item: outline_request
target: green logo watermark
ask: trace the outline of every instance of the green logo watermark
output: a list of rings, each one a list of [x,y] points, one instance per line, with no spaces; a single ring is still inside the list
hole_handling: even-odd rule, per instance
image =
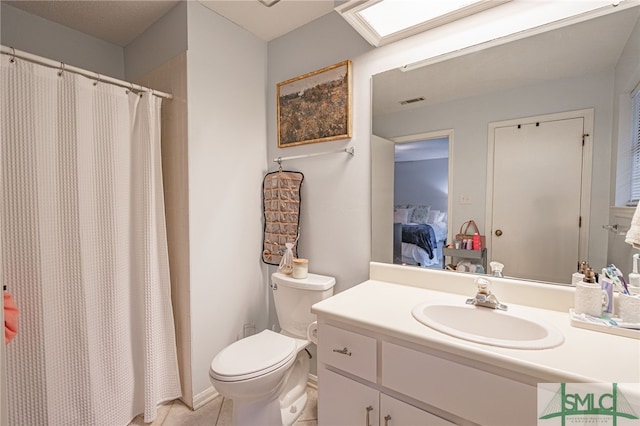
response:
[[[630,394],[628,398],[617,383],[607,384],[596,383],[550,384],[538,384],[538,425],[544,425],[559,424],[563,426],[567,424],[604,425],[640,425],[640,419],[637,414],[639,410],[640,384],[627,386],[625,392]]]

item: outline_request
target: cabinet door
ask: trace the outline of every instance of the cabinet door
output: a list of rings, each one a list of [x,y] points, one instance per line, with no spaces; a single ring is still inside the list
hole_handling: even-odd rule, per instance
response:
[[[321,367],[318,372],[318,426],[379,426],[378,418],[380,414],[378,399],[379,392],[364,385]]]
[[[384,426],[418,425],[427,426],[439,426],[444,425],[449,426],[454,424],[446,420],[408,404],[384,394],[380,394],[380,423]]]

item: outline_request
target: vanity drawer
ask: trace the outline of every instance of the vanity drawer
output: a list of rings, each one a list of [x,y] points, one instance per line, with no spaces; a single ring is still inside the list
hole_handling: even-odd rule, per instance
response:
[[[371,337],[365,336],[329,325],[320,323],[318,329],[318,355],[319,361],[374,383],[376,382],[377,372],[376,339]]]
[[[496,425],[537,424],[537,387],[516,381],[501,376],[444,359],[436,356],[386,342],[382,342],[382,367],[381,378],[383,386],[478,424]]]

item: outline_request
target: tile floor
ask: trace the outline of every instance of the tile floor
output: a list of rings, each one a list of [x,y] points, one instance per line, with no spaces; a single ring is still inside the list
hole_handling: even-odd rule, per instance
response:
[[[196,411],[191,410],[179,400],[173,401],[160,407],[155,421],[149,424],[145,423],[142,415],[135,418],[128,426],[144,426],[148,425],[155,426],[231,426],[231,417],[232,401],[221,396],[219,396],[208,403]],[[317,426],[317,388],[308,385],[307,389],[308,397],[308,401],[302,414],[294,426]]]

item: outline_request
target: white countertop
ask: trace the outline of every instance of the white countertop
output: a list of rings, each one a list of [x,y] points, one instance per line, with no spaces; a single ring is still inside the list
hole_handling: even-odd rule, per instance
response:
[[[570,382],[640,383],[640,340],[570,326],[568,310],[549,301],[554,310],[517,304],[501,298],[500,288],[506,295],[510,291],[499,283],[492,287],[499,300],[509,305],[509,311],[515,314],[520,312],[540,319],[555,326],[564,336],[565,340],[563,344],[554,348],[538,350],[511,349],[486,345],[463,340],[441,333],[422,324],[413,317],[411,311],[417,304],[430,301],[457,302],[464,304],[466,299],[474,295],[473,276],[440,271],[428,272],[409,272],[417,280],[410,285],[371,279],[314,305],[312,311],[321,320],[333,320],[446,353],[538,378],[540,382]],[[404,273],[390,265],[372,264],[372,278],[391,276],[392,272]],[[540,291],[559,291],[557,298],[567,302],[567,292],[572,292],[572,288],[544,289]],[[540,284],[532,283],[530,288],[516,287],[532,294]],[[444,281],[451,291],[441,291]],[[513,285],[508,279],[502,285]],[[521,286],[528,287],[529,283],[517,283]],[[519,297],[509,295],[513,301]],[[401,276],[399,281],[407,280]],[[531,305],[540,305],[539,301]]]

